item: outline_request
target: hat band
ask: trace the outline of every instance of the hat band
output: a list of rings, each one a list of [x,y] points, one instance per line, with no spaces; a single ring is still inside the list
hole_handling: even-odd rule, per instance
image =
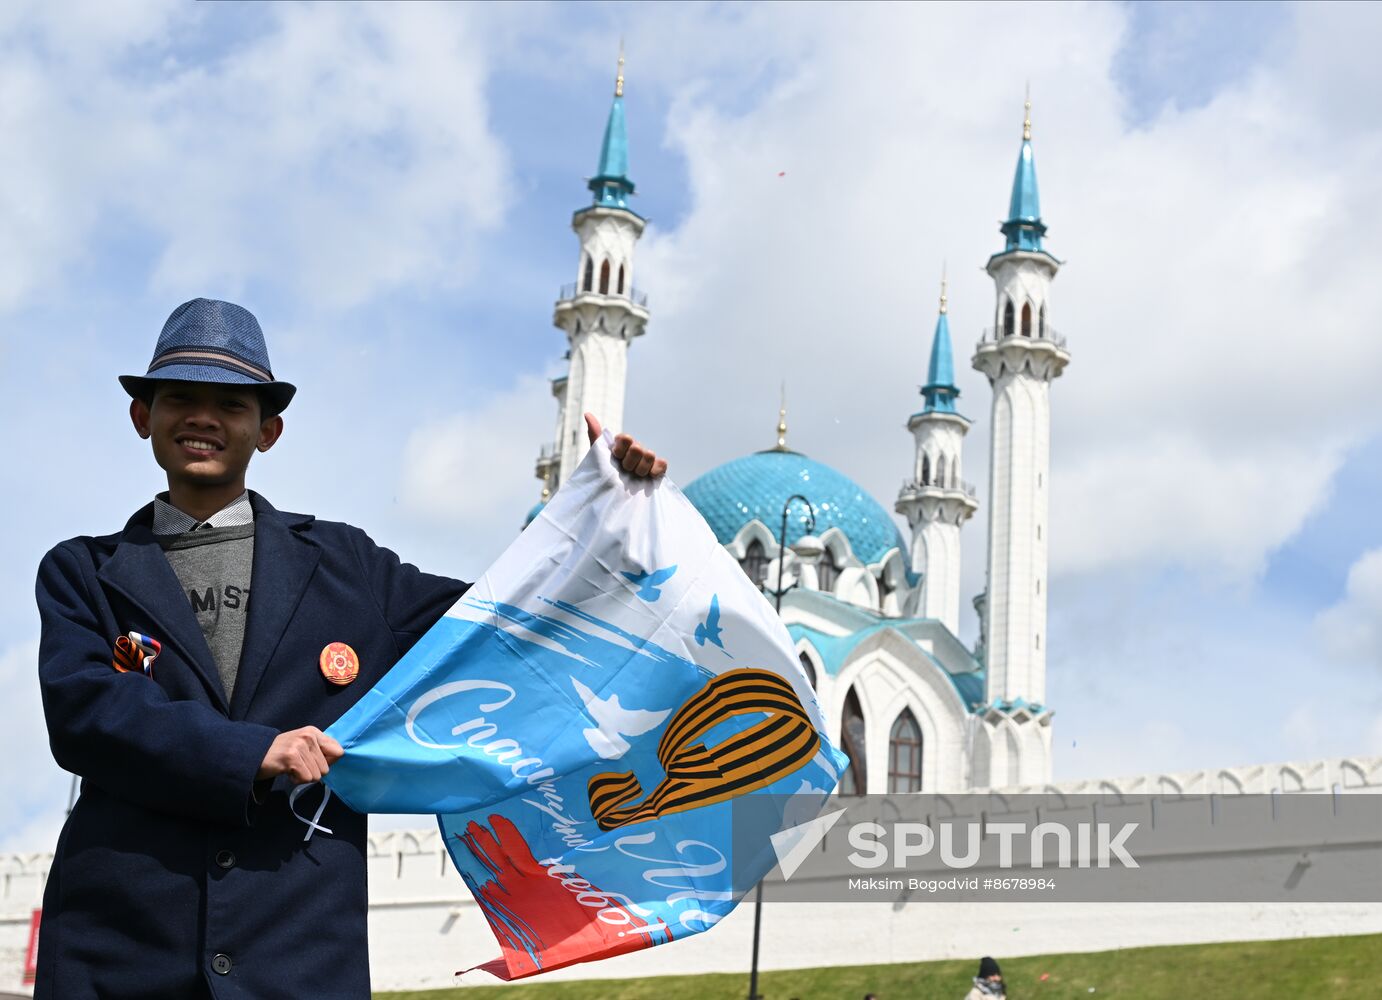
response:
[[[178,362],[206,362],[242,373],[262,382],[274,382],[271,372],[248,363],[232,354],[211,349],[175,349],[156,356],[151,363],[148,372],[151,376],[156,369]]]

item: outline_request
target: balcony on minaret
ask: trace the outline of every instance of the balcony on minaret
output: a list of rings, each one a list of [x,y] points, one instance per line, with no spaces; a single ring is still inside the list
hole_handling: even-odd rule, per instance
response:
[[[1012,338],[1023,338],[1040,342],[1047,342],[1061,349],[1066,347],[1066,338],[1049,326],[1044,324],[1035,329],[1024,331],[1017,324],[994,328],[984,328],[979,345],[987,343],[997,343]]]
[[[1005,324],[999,327],[985,329],[976,345],[972,366],[986,375],[991,383],[1006,372],[1010,374],[1027,374],[1048,381],[1058,378],[1071,359],[1065,337],[1043,321],[1039,324]]]
[[[966,481],[952,478],[945,482],[923,482],[913,479],[904,481],[899,492],[899,501],[908,500],[925,496],[967,498],[977,501],[977,491],[974,485]]]
[[[550,481],[555,478],[555,473],[559,460],[559,456],[554,448],[548,444],[541,447],[539,455],[535,463],[535,477],[541,480]]]
[[[626,300],[632,307],[647,311],[648,294],[631,285],[622,293],[616,291],[600,292],[597,287],[583,288],[581,283],[571,282],[560,287],[557,303],[568,302],[589,297],[590,301],[601,303],[611,300]]]

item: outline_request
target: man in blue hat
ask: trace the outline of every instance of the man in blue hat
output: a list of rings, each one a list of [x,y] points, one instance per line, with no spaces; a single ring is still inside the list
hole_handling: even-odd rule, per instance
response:
[[[166,323],[145,376],[122,376],[134,425],[166,474],[168,487],[114,535],[76,537],[54,547],[40,564],[36,593],[41,616],[40,683],[52,750],[59,765],[82,777],[81,793],[60,835],[45,893],[35,997],[64,999],[367,998],[370,992],[366,937],[365,818],[332,799],[318,821],[333,832],[307,841],[288,799],[291,790],[323,776],[343,750],[322,731],[360,698],[465,591],[467,583],[421,572],[350,525],[279,511],[244,485],[250,458],[277,442],[294,387],[273,377],[261,328],[249,311],[231,303],[198,298],[177,308]],[[661,476],[667,463],[622,434],[613,452],[634,475]],[[321,793],[312,789],[298,808],[315,809]],[[587,414],[592,442],[600,426]]]

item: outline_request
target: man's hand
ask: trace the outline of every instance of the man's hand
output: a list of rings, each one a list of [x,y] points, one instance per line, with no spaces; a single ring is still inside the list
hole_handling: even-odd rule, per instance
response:
[[[343,757],[343,749],[338,742],[315,727],[309,726],[279,734],[272,743],[257,774],[257,780],[271,779],[281,775],[288,775],[296,785],[320,780],[329,770],[329,764]]]
[[[635,477],[646,478],[654,478],[662,476],[667,471],[668,463],[627,434],[619,434],[615,438],[612,450],[613,457],[620,462],[623,469]],[[601,424],[592,413],[586,412],[584,416],[587,424],[589,442],[593,445],[602,432]]]

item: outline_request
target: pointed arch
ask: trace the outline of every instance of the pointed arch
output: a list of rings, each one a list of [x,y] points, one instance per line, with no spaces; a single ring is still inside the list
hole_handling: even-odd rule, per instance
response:
[[[1003,329],[1002,336],[1006,338],[1014,335],[1014,307],[1011,299],[1008,299],[1004,308],[1003,321]]]
[[[921,466],[921,485],[925,486],[930,485],[931,479],[931,474],[930,459],[928,454],[923,454]]]
[[[755,539],[747,546],[744,557],[740,562],[741,567],[755,586],[762,587],[765,581],[768,560],[764,547],[760,541]]]
[[[1041,339],[1047,339],[1046,315],[1046,307],[1044,303],[1040,307],[1038,318],[1038,337]]]
[[[616,294],[623,295],[625,290],[625,267],[621,263],[618,270]]]
[[[947,463],[945,455],[941,455],[937,462],[936,485],[942,488],[946,487],[948,482],[947,477]]]
[[[585,254],[585,261],[582,288],[583,291],[591,291],[593,287],[593,260],[589,254]]]
[[[1024,337],[1032,337],[1032,313],[1030,301],[1023,304],[1021,316],[1021,332]]]
[[[809,656],[804,652],[799,654],[799,660],[811,686],[814,690],[817,686],[817,678],[814,664]]]
[[[904,708],[895,721],[890,732],[889,753],[888,793],[920,792],[922,788],[922,759],[923,741],[921,729],[910,708]]]
[[[836,560],[835,554],[830,546],[826,546],[817,565],[818,590],[828,593],[833,592],[838,581],[841,568]]]
[[[864,795],[867,791],[867,764],[865,754],[865,721],[856,689],[852,686],[846,695],[842,717],[841,736],[842,748],[850,759],[850,763],[841,776],[838,791],[841,796]]]
[[[610,278],[610,263],[607,257],[602,263],[600,268],[599,289],[600,294],[609,294]]]

